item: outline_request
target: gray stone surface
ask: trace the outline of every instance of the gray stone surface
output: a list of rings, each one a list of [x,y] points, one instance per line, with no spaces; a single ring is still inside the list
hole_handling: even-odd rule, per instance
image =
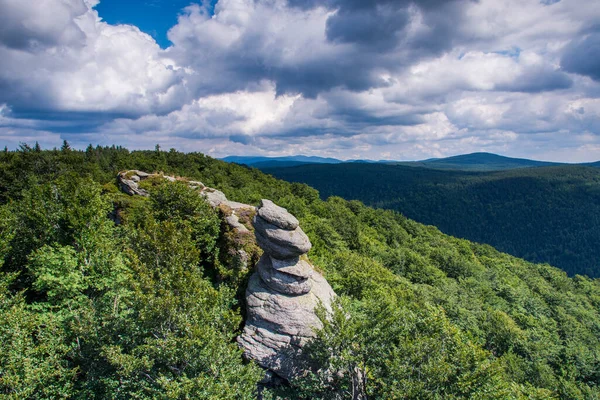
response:
[[[246,204],[228,200],[224,202],[225,205],[230,208],[235,212],[247,210],[254,211],[256,210],[256,207]]]
[[[293,230],[297,228],[299,224],[298,220],[284,208],[276,205],[271,201],[266,199],[262,199],[258,211],[258,215],[271,224],[286,230]]]
[[[124,192],[130,195],[148,196],[150,194],[146,190],[140,189],[138,183],[133,180],[125,178],[126,174],[120,174],[118,177],[118,181],[120,189]]]
[[[260,216],[255,216],[253,223],[255,230],[257,242],[263,250],[275,258],[281,259],[294,258],[304,254],[310,250],[312,246],[309,239],[299,226],[293,230],[285,230],[269,223]]]
[[[255,360],[262,366],[271,370],[284,379],[291,380],[301,372],[305,366],[302,351],[302,347],[311,339],[315,337],[315,330],[323,326],[313,310],[320,304],[330,311],[330,305],[335,294],[325,279],[318,272],[309,278],[311,282],[311,289],[308,293],[297,296],[288,296],[271,290],[262,280],[256,272],[250,279],[246,293],[248,317],[243,333],[238,338],[238,342],[243,349],[247,358]]]
[[[226,217],[225,219],[227,223],[231,228],[236,229],[241,233],[249,233],[249,230],[243,224],[239,222],[239,219],[237,215],[233,214],[231,215]]]
[[[206,198],[208,202],[212,207],[216,207],[220,204],[227,201],[227,199],[225,195],[220,191],[213,189],[211,189],[207,188],[200,193]]]
[[[250,279],[246,293],[247,317],[245,328],[237,340],[244,351],[245,356],[284,379],[290,380],[302,373],[308,366],[302,349],[315,335],[315,330],[321,328],[321,323],[315,312],[315,308],[321,304],[331,312],[331,302],[335,295],[327,281],[301,256],[311,249],[310,241],[298,225],[294,217],[282,208],[267,200],[263,200],[253,221],[257,243],[265,251],[257,265],[257,271]]]
[[[311,289],[311,281],[309,280],[310,274],[306,277],[300,277],[283,272],[274,268],[272,264],[271,257],[264,253],[257,265],[257,270],[262,280],[269,288],[282,294],[295,295],[307,294]]]
[[[280,272],[295,276],[299,278],[308,278],[314,273],[314,268],[306,261],[299,258],[295,258],[283,260],[281,260],[270,257],[271,264],[274,269]]]

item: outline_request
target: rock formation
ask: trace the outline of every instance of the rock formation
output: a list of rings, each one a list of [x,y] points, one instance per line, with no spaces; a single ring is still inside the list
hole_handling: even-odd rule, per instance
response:
[[[311,248],[310,241],[299,226],[298,220],[284,209],[267,200],[263,200],[253,221],[257,243],[265,251],[257,265],[257,271],[251,276],[246,293],[247,309],[247,320],[242,334],[238,338],[238,342],[243,349],[245,356],[284,379],[290,380],[302,373],[305,365],[302,361],[302,348],[311,339],[315,337],[315,330],[322,325],[315,313],[315,309],[320,303],[328,310],[335,294],[327,282],[310,264],[304,256]]]
[[[222,228],[223,246],[224,250],[220,255],[223,263],[233,270],[242,271],[247,269],[258,259],[259,255],[252,232],[251,221],[257,209],[253,206],[228,200],[223,192],[206,186],[202,182],[173,177],[162,174],[151,174],[136,170],[130,170],[119,173],[117,177],[119,187],[124,192],[131,195],[149,196],[149,192],[141,187],[140,183],[149,179],[163,179],[171,182],[180,181],[184,182],[194,189],[198,190],[199,195],[203,196],[212,207],[218,210],[224,223]]]
[[[255,361],[268,371],[267,378],[275,375],[288,381],[303,373],[306,366],[302,349],[309,340],[315,337],[315,329],[322,327],[314,309],[321,304],[329,311],[335,294],[329,284],[308,261],[305,254],[312,248],[309,239],[299,226],[298,220],[285,209],[268,200],[262,200],[259,208],[228,200],[222,192],[206,186],[199,182],[133,170],[118,174],[118,182],[122,191],[131,195],[149,196],[149,192],[139,185],[148,178],[158,178],[172,181],[181,180],[199,191],[211,206],[220,211],[225,226],[222,232],[225,242],[223,255],[227,258],[224,263],[234,270],[247,270],[255,263],[260,251],[256,244],[264,251],[256,266],[256,270],[249,279],[246,295],[247,318],[243,332],[237,339],[247,358]]]
[[[120,189],[124,192],[130,195],[135,195],[148,196],[148,191],[139,188],[139,182],[149,177],[151,175],[137,170],[123,172],[118,175],[118,181]]]

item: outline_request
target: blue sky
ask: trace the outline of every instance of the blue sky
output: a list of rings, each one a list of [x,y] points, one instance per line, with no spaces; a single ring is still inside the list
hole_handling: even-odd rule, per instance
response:
[[[95,8],[98,12],[99,16],[109,24],[130,24],[136,26],[142,31],[151,35],[161,47],[165,48],[169,47],[172,43],[168,40],[167,31],[177,23],[177,17],[184,8],[194,3],[198,4],[200,1],[184,0],[103,0]]]
[[[519,157],[572,162],[600,160],[600,7],[590,0],[369,0],[215,0],[208,2],[145,0],[131,1],[99,0],[0,0],[0,145],[15,149],[20,142],[39,143],[44,147],[59,146],[65,138],[75,147],[118,144],[132,148],[172,147],[185,151],[201,151],[214,156],[303,154],[348,159],[421,159],[484,151]]]

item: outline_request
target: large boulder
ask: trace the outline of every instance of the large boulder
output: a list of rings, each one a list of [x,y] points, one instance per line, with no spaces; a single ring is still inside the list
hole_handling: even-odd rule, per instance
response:
[[[284,208],[275,205],[271,200],[263,199],[258,210],[258,215],[262,218],[269,223],[278,227],[282,229],[289,230],[293,230],[297,228],[299,224],[298,220]]]
[[[243,332],[238,338],[238,342],[244,351],[247,358],[254,360],[261,366],[270,370],[279,376],[289,381],[302,374],[306,368],[306,358],[302,351],[303,347],[316,336],[315,331],[323,326],[314,311],[320,304],[330,311],[330,305],[335,295],[328,283],[320,274],[314,273],[309,279],[312,289],[307,293],[296,296],[285,295],[268,287],[258,274],[254,274],[250,279],[246,293],[247,307],[247,320]]]
[[[205,197],[207,201],[212,207],[216,207],[220,205],[222,203],[227,202],[227,199],[223,192],[220,191],[215,189],[208,188],[204,188],[204,190],[202,190],[201,195]]]
[[[274,268],[270,256],[264,254],[259,261],[257,265],[257,269],[260,277],[266,286],[282,294],[295,295],[307,294],[311,289],[311,283],[309,279],[312,274],[307,271],[303,271],[307,276],[301,276],[290,274]],[[298,270],[303,269],[300,266]]]
[[[266,252],[275,258],[281,259],[294,258],[304,254],[310,250],[312,246],[309,239],[299,226],[292,230],[282,229],[275,225],[271,224],[257,214],[253,221],[258,245]],[[260,213],[260,209],[257,211]]]

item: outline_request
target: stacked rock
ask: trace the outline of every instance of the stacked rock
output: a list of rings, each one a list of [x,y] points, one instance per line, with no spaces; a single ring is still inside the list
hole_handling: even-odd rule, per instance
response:
[[[312,268],[308,262],[301,260],[300,256],[307,253],[311,248],[311,243],[306,235],[299,226],[298,220],[284,209],[276,205],[269,200],[263,200],[253,221],[258,245],[265,251],[258,263],[257,269],[262,281],[270,288],[283,294],[296,295],[308,293],[311,288],[310,278],[312,274]]]
[[[335,294],[327,282],[310,264],[303,256],[311,249],[311,243],[300,227],[297,219],[283,208],[268,200],[262,200],[253,222],[257,243],[265,251],[257,265],[257,271],[250,279],[246,293],[247,309],[247,319],[245,328],[238,340],[246,356],[282,378],[290,380],[302,373],[306,366],[303,359],[302,348],[310,339],[315,337],[315,329],[322,327],[314,309],[320,304],[328,309]]]

